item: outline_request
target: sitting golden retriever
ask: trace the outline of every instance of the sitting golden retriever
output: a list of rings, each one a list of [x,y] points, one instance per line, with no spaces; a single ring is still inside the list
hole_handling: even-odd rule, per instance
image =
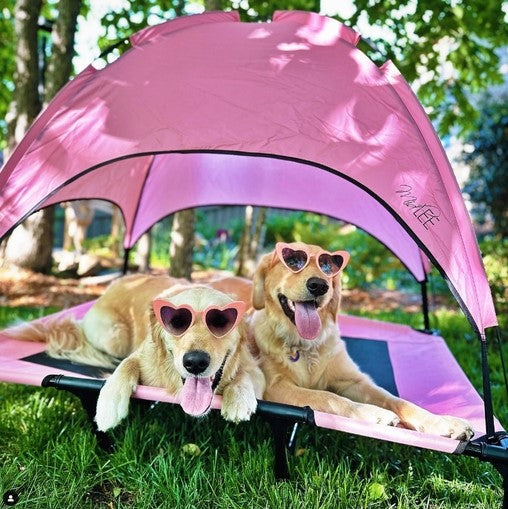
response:
[[[264,377],[256,361],[249,351],[242,317],[245,311],[245,304],[210,286],[185,284],[165,276],[133,275],[114,281],[79,322],[70,319],[20,327],[13,335],[19,339],[47,342],[49,355],[96,366],[113,367],[123,360],[107,380],[99,395],[96,417],[98,429],[104,431],[117,425],[127,414],[130,397],[138,383],[165,388],[171,394],[180,393],[181,407],[191,415],[203,415],[208,413],[214,393],[223,394],[222,413],[225,419],[236,422],[249,419],[257,405],[256,397],[261,397],[264,389]]]
[[[435,415],[376,386],[368,376],[360,371],[348,354],[339,333],[337,322],[341,294],[340,273],[349,261],[349,254],[343,251],[329,253],[316,246],[299,243],[278,243],[275,251],[263,257],[253,278],[253,306],[257,310],[251,320],[251,327],[261,354],[262,368],[266,378],[265,400],[310,407],[315,410],[387,425],[395,426],[400,423],[408,428],[428,433],[460,439],[468,439],[474,434],[469,423],[459,418]]]

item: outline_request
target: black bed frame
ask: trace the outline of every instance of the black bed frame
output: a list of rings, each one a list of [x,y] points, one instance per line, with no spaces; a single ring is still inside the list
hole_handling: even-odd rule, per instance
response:
[[[300,407],[266,401],[258,400],[256,415],[263,418],[270,426],[272,434],[274,450],[274,475],[276,480],[286,480],[290,479],[289,464],[289,457],[294,453],[298,430],[301,424],[315,425],[313,410],[309,407]],[[75,377],[55,374],[46,376],[41,383],[42,387],[51,387],[68,392],[78,397],[87,415],[98,444],[104,450],[110,452],[114,451],[114,445],[110,437],[107,433],[99,431],[94,420],[99,393],[106,380]],[[468,442],[460,442],[456,453],[475,457],[482,461],[490,462],[502,475],[504,495],[502,509],[508,509],[508,433],[504,432],[490,434]]]

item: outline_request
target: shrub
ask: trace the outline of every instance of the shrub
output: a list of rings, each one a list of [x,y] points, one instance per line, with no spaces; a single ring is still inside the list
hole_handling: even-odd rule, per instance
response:
[[[508,315],[508,267],[507,263],[508,257],[508,238],[503,238],[499,236],[489,236],[481,240],[480,245],[487,274],[496,306],[497,315],[500,320],[505,319]]]

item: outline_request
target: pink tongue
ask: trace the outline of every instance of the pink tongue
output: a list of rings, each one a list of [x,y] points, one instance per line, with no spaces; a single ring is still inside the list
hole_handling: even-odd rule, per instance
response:
[[[295,308],[295,319],[296,327],[301,337],[308,340],[312,340],[316,338],[320,332],[321,328],[321,320],[313,302],[294,302]]]
[[[204,414],[210,406],[213,395],[212,388],[212,383],[210,378],[187,377],[185,381],[184,385],[180,393],[181,402],[181,406],[186,413],[194,416],[198,416]]]

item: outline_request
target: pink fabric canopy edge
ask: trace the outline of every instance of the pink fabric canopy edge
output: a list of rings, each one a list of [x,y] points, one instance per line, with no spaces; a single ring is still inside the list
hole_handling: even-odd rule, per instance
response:
[[[339,22],[316,14],[295,11],[275,13],[273,23],[239,23],[237,13],[213,13],[181,18],[145,30],[131,38],[133,48],[100,72],[89,67],[62,90],[34,124],[0,173],[0,187],[3,202],[0,213],[1,236],[62,186],[91,169],[128,156],[166,152],[210,151],[234,154],[258,154],[306,163],[342,176],[372,195],[393,215],[447,277],[463,309],[480,332],[497,324],[493,303],[472,226],[454,176],[441,145],[425,113],[406,82],[390,62],[378,68],[355,46],[359,36]]]
[[[158,221],[168,215],[184,208],[211,205],[249,204],[259,206],[268,206],[286,209],[300,209],[329,215],[360,227],[386,245],[402,262],[418,281],[423,281],[427,273],[418,247],[405,231],[381,205],[369,195],[353,184],[332,174],[288,160],[210,153],[196,153],[184,154],[175,153],[131,158],[107,165],[85,175],[65,186],[44,202],[44,206],[78,198],[97,199],[106,199],[118,205],[123,212],[126,228],[124,243],[126,248],[132,247],[142,234]],[[297,186],[285,185],[296,176],[301,183]],[[285,187],[285,193],[280,192],[280,187]]]

